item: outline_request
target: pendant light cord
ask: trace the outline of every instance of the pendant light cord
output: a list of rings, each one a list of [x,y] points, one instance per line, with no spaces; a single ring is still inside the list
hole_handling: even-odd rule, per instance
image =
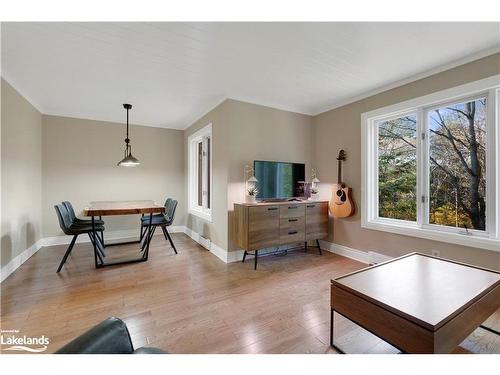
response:
[[[128,145],[129,141],[129,108],[126,108],[127,112],[127,124],[126,137],[125,141]]]

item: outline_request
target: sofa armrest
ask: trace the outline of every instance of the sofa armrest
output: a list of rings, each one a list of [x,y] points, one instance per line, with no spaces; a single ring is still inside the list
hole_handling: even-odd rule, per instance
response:
[[[59,349],[55,354],[129,354],[134,352],[134,350],[128,330],[125,324],[122,320],[115,317],[110,317]]]

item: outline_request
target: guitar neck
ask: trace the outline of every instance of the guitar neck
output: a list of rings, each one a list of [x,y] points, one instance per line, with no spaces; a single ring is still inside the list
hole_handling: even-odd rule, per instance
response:
[[[342,170],[341,172],[342,166],[342,161],[340,160],[338,160],[338,184],[341,184],[342,182]]]

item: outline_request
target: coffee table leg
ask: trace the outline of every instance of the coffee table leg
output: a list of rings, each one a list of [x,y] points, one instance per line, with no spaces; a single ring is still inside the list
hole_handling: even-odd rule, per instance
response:
[[[334,344],[334,315],[335,311],[332,307],[331,309],[330,322],[330,346],[336,350],[339,354],[346,354],[344,351]]]
[[[334,331],[333,333],[334,316],[334,311],[331,307],[330,322],[330,346],[334,347],[333,346],[333,337]]]

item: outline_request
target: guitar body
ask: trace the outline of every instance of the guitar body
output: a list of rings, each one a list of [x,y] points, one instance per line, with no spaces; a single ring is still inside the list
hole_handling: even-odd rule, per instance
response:
[[[329,203],[330,211],[334,217],[339,218],[343,218],[351,216],[355,213],[355,205],[351,195],[352,189],[342,184],[335,184],[332,188],[332,197]]]
[[[344,150],[340,150],[339,154],[337,158],[338,162],[338,183],[332,187],[332,197],[329,203],[329,207],[330,211],[334,217],[339,218],[343,218],[351,216],[355,213],[355,205],[351,193],[352,192],[351,188],[346,186],[342,181],[342,161],[345,161],[346,157]]]

